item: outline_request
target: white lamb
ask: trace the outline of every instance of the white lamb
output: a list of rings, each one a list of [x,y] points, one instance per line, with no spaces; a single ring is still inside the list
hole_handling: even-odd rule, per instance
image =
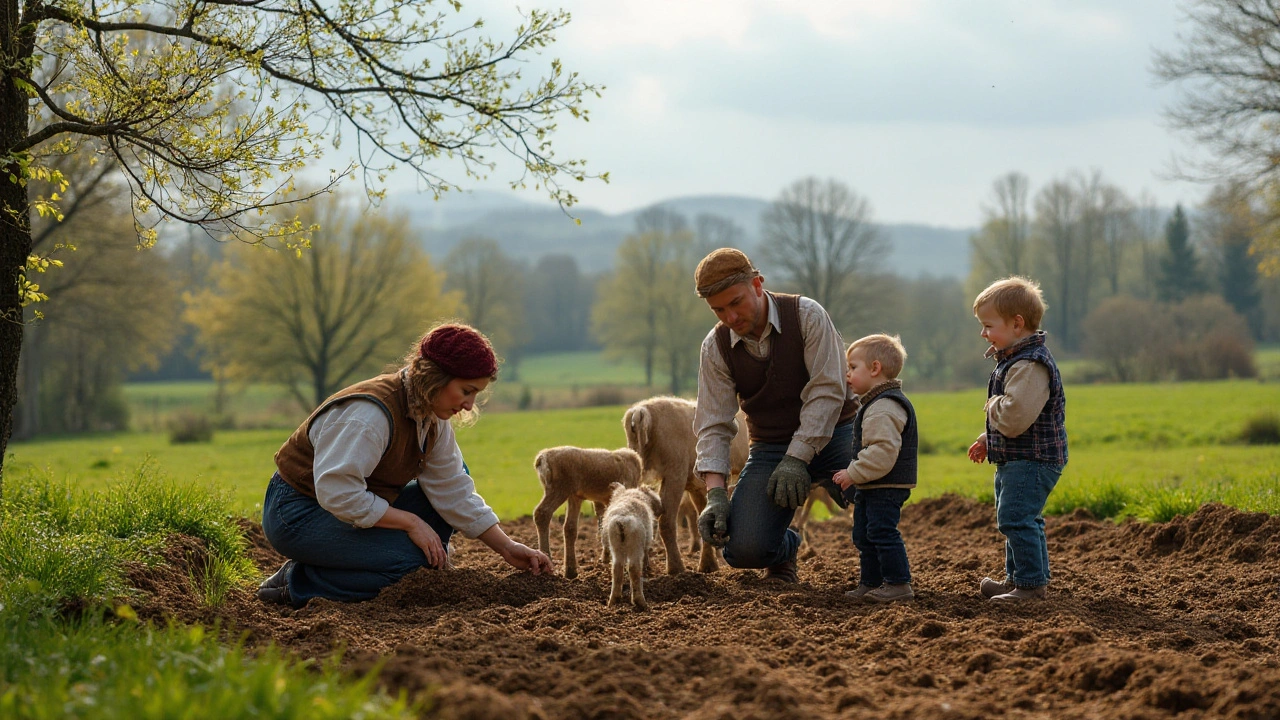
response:
[[[601,534],[612,558],[612,581],[608,604],[613,605],[620,601],[624,577],[629,575],[632,603],[638,610],[646,610],[648,606],[643,591],[643,572],[648,551],[653,539],[653,527],[656,516],[660,516],[663,509],[662,500],[656,492],[649,487],[626,488],[620,483],[615,483],[611,486],[613,491],[601,524]]]
[[[560,446],[542,450],[537,456],[534,463],[544,494],[534,511],[534,520],[538,531],[540,551],[550,554],[549,527],[554,511],[567,502],[563,531],[565,548],[564,575],[570,579],[577,577],[576,544],[579,516],[584,499],[593,503],[598,526],[609,502],[613,484],[620,484],[630,489],[639,485],[641,473],[641,460],[638,454],[627,448],[610,451],[605,449],[587,449],[569,446]]]

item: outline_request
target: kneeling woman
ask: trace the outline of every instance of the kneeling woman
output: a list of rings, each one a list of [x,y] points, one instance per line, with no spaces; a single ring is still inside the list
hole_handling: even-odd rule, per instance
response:
[[[419,567],[443,568],[448,561],[448,544],[453,531],[481,540],[512,566],[538,573],[552,571],[549,557],[509,538],[499,526],[496,514],[477,493],[463,461],[449,418],[473,410],[476,397],[497,375],[496,357],[488,339],[466,325],[446,324],[429,330],[398,371],[361,382],[338,392],[316,409],[275,454],[277,471],[268,485],[263,508],[263,528],[268,541],[289,560],[259,587],[258,596],[265,601],[301,607],[316,596],[342,601],[364,601]]]

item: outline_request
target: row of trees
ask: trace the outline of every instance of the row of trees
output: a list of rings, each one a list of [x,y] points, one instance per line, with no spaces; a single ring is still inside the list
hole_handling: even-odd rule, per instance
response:
[[[611,359],[640,359],[651,387],[659,373],[667,378],[666,392],[688,392],[696,381],[699,345],[715,318],[691,289],[696,262],[714,247],[745,245],[742,229],[723,217],[704,215],[693,219],[657,207],[638,216],[635,232],[620,245],[613,272],[586,276],[569,255],[547,255],[531,266],[510,257],[491,239],[471,238],[438,260],[426,256],[404,217],[365,212],[358,198],[331,195],[302,205],[301,222],[319,227],[305,252],[232,242],[214,246],[191,234],[144,255],[132,244],[127,208],[102,188],[93,223],[74,217],[54,226],[90,240],[82,251],[66,254],[67,266],[51,276],[45,321],[28,324],[18,428],[21,435],[120,425],[125,417],[118,386],[127,372],[154,365],[172,347],[169,364],[198,362],[225,389],[244,382],[274,382],[288,388],[300,407],[309,408],[334,391],[397,360],[431,318],[457,317],[486,330],[506,357],[506,379],[518,379],[519,361],[525,354],[602,347]],[[1260,279],[1246,250],[1260,223],[1233,194],[1215,191],[1191,223],[1179,207],[1168,218],[1155,206],[1139,204],[1095,173],[1054,180],[1031,200],[1027,178],[1013,172],[995,181],[984,227],[972,237],[973,269],[967,283],[953,278],[902,278],[883,271],[889,244],[876,228],[868,202],[838,181],[806,178],[784,188],[765,214],[760,247],[749,248],[774,289],[798,292],[820,300],[847,339],[879,330],[901,334],[910,351],[912,381],[929,386],[960,386],[980,382],[987,371],[968,305],[980,285],[1015,272],[1040,278],[1052,307],[1046,321],[1056,347],[1096,356],[1120,380],[1187,374],[1142,358],[1114,356],[1134,343],[1115,342],[1105,318],[1134,309],[1119,300],[1170,304],[1211,290],[1223,298],[1217,306],[1196,305],[1197,318],[1224,307],[1225,328],[1238,313],[1243,336],[1280,337],[1280,290],[1274,280]],[[1142,328],[1166,327],[1177,312],[1143,307]]]

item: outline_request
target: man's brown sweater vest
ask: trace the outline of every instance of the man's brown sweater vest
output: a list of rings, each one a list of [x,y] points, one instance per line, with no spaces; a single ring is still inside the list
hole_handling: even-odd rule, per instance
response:
[[[403,370],[358,383],[336,393],[319,406],[282,446],[274,458],[281,477],[302,494],[315,498],[314,449],[309,438],[309,428],[317,416],[336,405],[357,398],[374,401],[382,409],[391,425],[391,439],[379,463],[365,480],[370,491],[393,504],[403,487],[419,475],[435,441],[434,422],[431,426],[424,448],[417,445],[418,432],[415,421],[409,416],[404,374]]]
[[[768,358],[756,359],[742,342],[731,347],[729,327],[720,322],[715,329],[718,346],[734,382],[740,407],[747,416],[749,435],[752,442],[789,443],[800,425],[801,394],[810,377],[804,356],[805,341],[799,315],[799,295],[768,293],[768,297],[777,305],[781,328],[773,337]],[[854,398],[846,398],[837,423],[846,422],[855,416],[857,405]]]

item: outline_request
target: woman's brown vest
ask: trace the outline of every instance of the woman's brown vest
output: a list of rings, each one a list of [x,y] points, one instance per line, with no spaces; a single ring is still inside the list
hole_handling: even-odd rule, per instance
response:
[[[321,413],[339,404],[355,398],[370,400],[379,405],[391,424],[391,438],[378,464],[366,480],[369,491],[393,503],[405,485],[417,477],[421,472],[435,440],[435,423],[431,424],[424,448],[417,444],[418,433],[416,423],[409,415],[403,370],[358,383],[336,393],[319,406],[282,446],[275,456],[275,462],[282,479],[303,494],[315,498],[314,463],[314,449],[309,438],[309,430],[312,423]]]
[[[715,329],[718,345],[735,385],[740,407],[747,416],[749,436],[752,442],[789,443],[800,425],[801,394],[810,377],[804,358],[805,341],[799,316],[799,295],[767,293],[778,308],[782,332],[774,334],[768,358],[758,359],[751,354],[743,342],[731,347],[729,327],[720,322]],[[837,423],[843,423],[854,417],[858,405],[854,398],[846,398]]]

